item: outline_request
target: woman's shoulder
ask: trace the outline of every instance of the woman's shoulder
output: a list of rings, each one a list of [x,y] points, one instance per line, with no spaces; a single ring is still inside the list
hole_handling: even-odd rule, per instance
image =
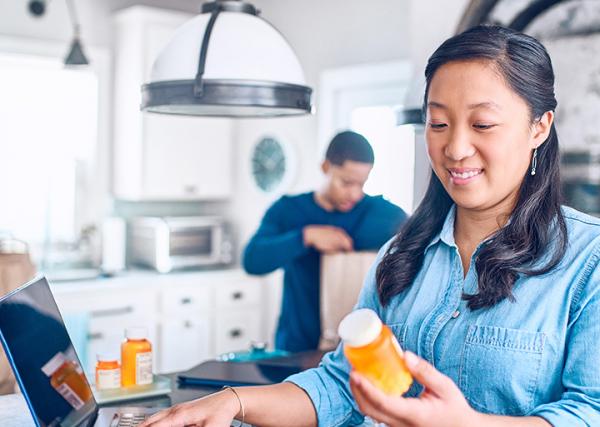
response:
[[[563,206],[562,210],[566,225],[567,231],[567,251],[564,257],[564,263],[583,264],[590,267],[598,263],[600,256],[600,218],[589,215],[567,206]]]
[[[581,212],[573,208],[566,206],[562,206],[562,211],[570,238],[586,236],[589,238],[594,239],[600,235],[600,218]]]

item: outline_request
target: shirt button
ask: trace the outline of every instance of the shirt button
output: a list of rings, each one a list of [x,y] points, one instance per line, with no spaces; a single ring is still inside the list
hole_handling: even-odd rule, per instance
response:
[[[460,313],[460,312],[461,311],[457,310],[453,312],[451,316],[451,317],[455,319],[459,317]]]

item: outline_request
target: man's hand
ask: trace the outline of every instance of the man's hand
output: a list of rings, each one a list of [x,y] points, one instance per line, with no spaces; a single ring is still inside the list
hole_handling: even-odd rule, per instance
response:
[[[303,238],[305,246],[310,246],[322,253],[331,253],[353,251],[353,242],[351,237],[342,229],[337,227],[325,225],[310,225],[303,228]]]

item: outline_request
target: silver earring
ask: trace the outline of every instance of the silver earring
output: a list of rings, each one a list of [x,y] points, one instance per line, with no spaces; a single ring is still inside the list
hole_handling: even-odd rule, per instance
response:
[[[537,160],[537,146],[534,150],[531,166],[531,174],[532,176],[536,174]]]

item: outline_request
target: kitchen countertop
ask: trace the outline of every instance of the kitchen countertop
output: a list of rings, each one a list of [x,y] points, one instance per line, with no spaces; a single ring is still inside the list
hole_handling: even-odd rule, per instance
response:
[[[141,400],[137,400],[126,402],[118,406],[134,406],[167,408],[175,404],[195,399],[220,390],[213,388],[187,387],[180,387],[177,382],[176,377],[177,374],[171,374],[172,386],[173,391],[169,395]],[[5,427],[36,427],[23,396],[19,394],[11,394],[9,395],[0,396],[0,426]],[[117,406],[115,404],[106,406]]]

